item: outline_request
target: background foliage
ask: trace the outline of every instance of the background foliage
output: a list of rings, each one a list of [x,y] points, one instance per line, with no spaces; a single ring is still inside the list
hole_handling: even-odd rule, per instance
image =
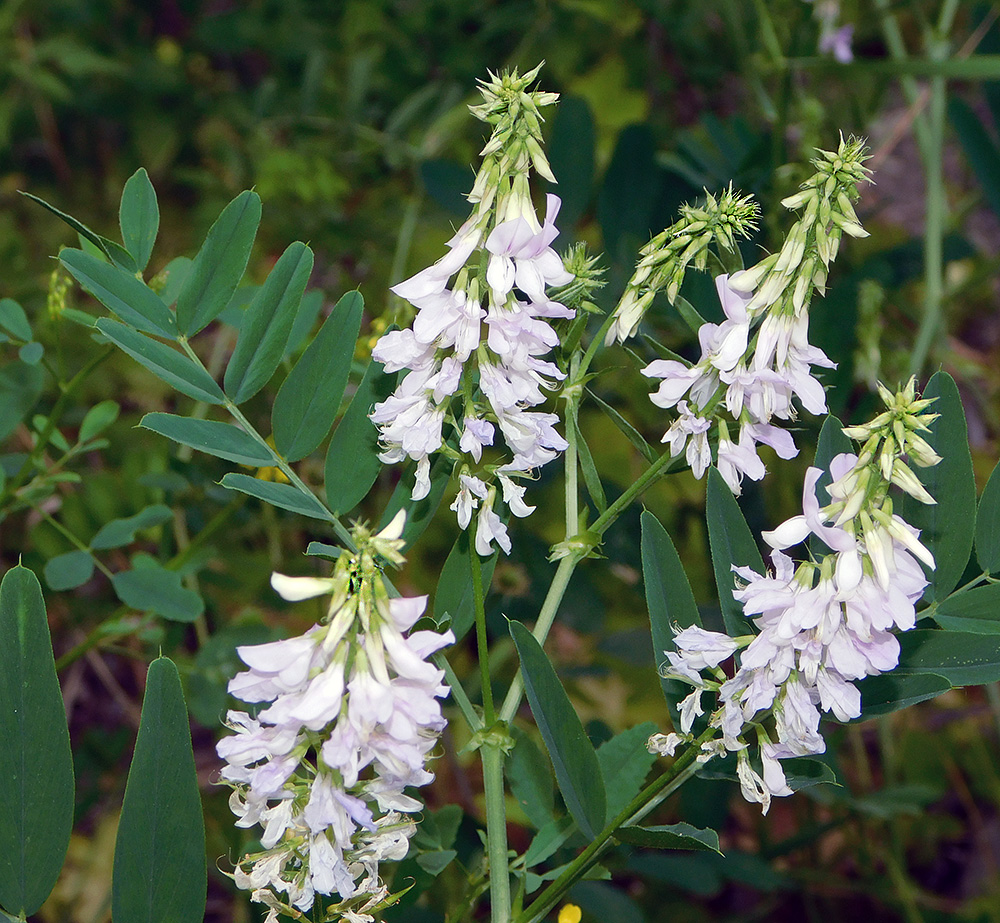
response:
[[[1000,92],[995,4],[962,4],[946,34],[935,33],[936,3],[843,4],[842,20],[855,22],[853,64],[818,56],[814,7],[799,0],[697,4],[648,0],[269,2],[236,3],[12,0],[0,4],[0,258],[4,271],[1,304],[0,434],[5,442],[0,556],[5,570],[21,561],[44,578],[49,619],[76,759],[76,819],[67,866],[38,920],[108,920],[113,846],[149,663],[161,649],[178,664],[191,716],[206,819],[210,920],[250,920],[253,912],[215,867],[240,848],[223,795],[210,786],[218,767],[213,747],[238,644],[269,640],[307,628],[308,606],[289,612],[266,585],[272,568],[307,574],[320,566],[300,553],[323,529],[224,489],[217,482],[228,467],[135,426],[146,412],[189,412],[166,386],[121,354],[94,342],[72,313],[96,305],[48,255],[80,244],[72,230],[16,191],[30,191],[114,238],[121,187],[142,165],[160,194],[160,233],[148,274],[161,273],[167,255],[194,254],[222,207],[245,188],[257,191],[264,211],[247,272],[259,284],[292,239],[308,240],[315,255],[307,301],[292,333],[286,369],[344,293],[359,287],[366,300],[361,332],[371,338],[406,315],[386,286],[434,260],[459,220],[482,132],[465,111],[475,79],[501,67],[547,61],[541,81],[564,96],[547,129],[565,233],[604,251],[609,281],[601,304],[613,305],[628,278],[637,247],[672,221],[678,204],[733,181],[775,216],[814,146],[832,147],[840,130],[869,136],[876,181],[858,207],[872,238],[845,248],[828,297],[813,308],[813,338],[838,362],[830,409],[847,421],[868,416],[873,381],[905,378],[927,313],[926,240],[940,238],[945,325],[931,337],[924,375],[941,366],[959,381],[981,487],[999,452],[1000,337],[997,306]],[[725,856],[631,851],[606,882],[585,882],[572,894],[590,919],[651,920],[847,919],[858,912],[873,920],[995,919],[1000,882],[1000,692],[988,688],[949,693],[920,707],[831,733],[831,758],[846,788],[822,786],[775,806],[765,822],[722,781],[693,780],[663,817],[722,830]],[[663,723],[640,576],[640,514],[636,509],[608,533],[602,561],[578,570],[547,648],[595,744],[646,720]],[[546,548],[561,535],[543,494],[538,513],[518,533],[513,557],[497,561],[489,607],[496,637],[507,634],[503,616],[531,622],[549,571]],[[709,562],[703,488],[681,476],[656,487],[644,500],[678,546],[706,625],[720,619]],[[639,458],[605,414],[589,409],[580,422],[612,498],[639,473]],[[740,506],[755,532],[794,512],[800,481],[787,465],[761,489],[747,489]],[[609,366],[595,384],[655,444],[664,427],[641,382]],[[400,583],[406,592],[430,592],[454,540],[454,523],[447,514],[431,524]],[[438,760],[429,808],[455,801],[476,816],[479,776],[468,755]],[[240,293],[198,346],[210,371],[219,371],[234,348]],[[440,812],[421,833],[465,857],[480,847],[472,824],[454,825]],[[682,320],[657,301],[650,322],[663,342],[683,352],[692,344]],[[379,517],[399,477],[388,468],[354,516]],[[944,133],[935,145],[932,83],[949,73]],[[538,752],[511,765],[511,791],[535,784]],[[250,420],[266,420],[277,395],[265,388],[245,406]],[[542,817],[517,816],[511,846],[523,849]],[[50,477],[17,482],[26,456],[43,455]],[[170,593],[151,600],[143,574],[167,570]],[[433,904],[398,911],[407,921],[441,920]],[[362,339],[347,391],[356,389],[371,340]],[[472,656],[456,652],[455,667],[475,691]],[[779,228],[765,226],[746,252],[776,241]],[[314,456],[297,469],[308,482],[323,474]],[[938,167],[942,190],[926,190]]]

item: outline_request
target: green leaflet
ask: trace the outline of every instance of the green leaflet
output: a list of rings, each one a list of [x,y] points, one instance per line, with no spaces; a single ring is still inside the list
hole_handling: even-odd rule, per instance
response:
[[[140,422],[140,426],[165,436],[177,442],[218,457],[252,467],[264,467],[273,465],[274,459],[267,448],[242,429],[234,425],[222,422],[198,419],[157,412],[145,415]]]
[[[129,178],[124,187],[119,209],[119,222],[124,245],[134,260],[139,271],[144,271],[149,261],[158,231],[159,221],[159,211],[155,191],[144,168],[140,168]]]
[[[361,323],[363,300],[359,292],[354,291],[343,296],[287,377],[276,395],[271,417],[275,446],[287,461],[296,461],[310,454],[328,434],[339,409],[346,384]]]
[[[270,379],[281,363],[288,338],[313,267],[313,252],[304,243],[296,242],[288,246],[269,274],[245,313],[236,347],[226,369],[224,381],[225,391],[236,404],[241,404],[258,392]]]
[[[112,584],[116,594],[124,604],[141,612],[150,611],[169,620],[186,623],[194,622],[204,611],[204,603],[199,595],[183,586],[181,576],[177,571],[169,570],[150,556],[140,552],[132,558],[132,568],[115,574],[112,578]]]
[[[1000,582],[978,587],[947,597],[933,613],[934,620],[945,629],[992,635],[1000,634]]]
[[[170,508],[162,504],[154,504],[145,508],[133,516],[111,520],[101,527],[91,541],[90,547],[97,550],[121,547],[133,543],[136,534],[139,530],[159,525],[170,520],[173,514]]]
[[[439,624],[446,616],[450,617],[450,627],[458,641],[471,629],[475,619],[470,554],[471,544],[470,530],[461,531],[442,568],[434,596],[433,608],[434,618]],[[484,592],[488,593],[499,554],[497,549],[485,560],[476,555],[482,569],[482,583]]]
[[[129,327],[111,319],[101,318],[94,324],[101,333],[157,376],[185,395],[212,404],[223,404],[225,399],[223,392],[205,369],[180,352]]]
[[[1000,680],[1000,635],[990,635],[960,631],[921,629],[916,629],[903,633],[900,637],[901,652],[898,670],[908,673],[936,674],[945,678],[954,686],[979,685]]]
[[[176,667],[168,658],[160,657],[149,666],[138,736],[128,778],[116,841],[112,885],[112,912],[115,920],[132,923],[201,923],[204,916],[207,882],[204,823],[192,750],[187,712]]]
[[[205,327],[227,306],[245,272],[261,216],[261,200],[255,192],[245,191],[228,204],[210,229],[177,297],[177,325],[183,335],[192,336]]]
[[[316,519],[329,520],[329,514],[319,501],[313,497],[305,495],[297,488],[292,485],[268,481],[237,473],[227,473],[219,483],[224,487],[239,491],[275,506]]]
[[[552,760],[558,785],[568,808],[581,830],[592,840],[605,823],[606,799],[598,758],[569,699],[550,662],[538,642],[523,624],[511,620],[510,630],[519,654],[526,693],[535,719]]]
[[[74,550],[54,557],[48,560],[44,567],[43,573],[49,588],[55,591],[60,591],[76,588],[91,579],[95,568],[94,560],[88,552],[80,550]]]
[[[504,765],[504,772],[509,784],[511,793],[535,828],[540,830],[553,821],[554,795],[552,772],[547,759],[527,734],[515,728],[513,732],[516,742]]]
[[[606,822],[610,822],[639,792],[656,758],[646,747],[647,740],[657,729],[653,722],[648,721],[620,733],[600,746],[597,751],[598,761],[602,772],[607,799]]]
[[[737,582],[732,566],[750,566],[756,573],[764,574],[764,566],[759,550],[734,496],[716,468],[712,467],[708,470],[706,505],[706,511],[713,568],[725,627],[731,637],[751,633],[752,629],[743,614],[742,605],[732,596]]]
[[[72,828],[74,805],[74,773],[65,709],[56,672],[41,588],[33,572],[18,565],[7,572],[0,584],[0,733],[0,778],[4,779],[6,808],[0,812],[0,904],[9,914],[30,916],[38,910],[55,884],[63,864]]]
[[[685,823],[647,827],[635,826],[624,826],[615,831],[615,838],[624,843],[637,846],[664,849],[708,850],[722,855],[717,832],[711,829],[697,828]]]
[[[948,679],[935,673],[908,673],[901,667],[888,673],[867,677],[857,683],[862,699],[862,714],[858,720],[862,721],[880,715],[906,708],[913,704],[934,698],[950,690],[953,686]]]
[[[994,469],[980,498],[976,521],[975,543],[977,559],[984,571],[992,574],[1000,572],[1000,462]]]

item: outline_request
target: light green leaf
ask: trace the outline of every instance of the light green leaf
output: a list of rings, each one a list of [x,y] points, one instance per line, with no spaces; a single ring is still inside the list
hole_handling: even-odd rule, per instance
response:
[[[218,457],[253,467],[273,466],[274,460],[268,449],[239,427],[228,423],[197,419],[164,413],[151,413],[145,415],[140,422],[140,426],[165,436],[177,442]]]
[[[120,412],[120,405],[115,400],[106,400],[98,403],[88,410],[81,423],[78,435],[78,442],[82,444],[90,441],[115,422]]]
[[[44,348],[41,343],[34,341],[22,345],[19,349],[18,354],[20,360],[30,366],[36,366],[40,361],[44,354]]]
[[[145,270],[152,252],[159,226],[159,211],[155,191],[144,168],[140,168],[129,179],[124,186],[119,211],[119,220],[122,237],[125,247],[133,257],[139,271]]]
[[[225,397],[218,385],[205,369],[180,352],[129,327],[110,319],[102,318],[95,323],[98,330],[137,361],[163,380],[185,395],[212,404],[224,404]]]
[[[359,292],[354,291],[343,296],[289,374],[276,395],[271,415],[273,435],[277,449],[287,461],[296,461],[310,454],[328,434],[338,411],[346,384],[361,323],[363,300]]]
[[[177,323],[181,333],[191,337],[210,323],[228,304],[245,272],[261,217],[261,200],[255,192],[245,191],[228,204],[211,228],[191,267],[177,298]]]
[[[940,675],[956,686],[979,685],[1000,680],[1000,635],[945,630],[915,629],[902,634],[899,639],[901,648],[899,670],[908,673],[931,673]]]
[[[708,470],[706,505],[706,517],[708,525],[713,568],[725,627],[731,637],[751,633],[752,629],[743,614],[742,605],[732,596],[737,582],[732,566],[748,566],[761,575],[765,573],[763,562],[759,550],[734,496],[716,468],[712,467]]]
[[[313,267],[313,252],[304,243],[296,242],[288,247],[273,268],[244,314],[236,347],[226,369],[224,381],[225,390],[236,404],[241,404],[258,392],[270,379],[281,362],[291,329]]]
[[[933,614],[934,620],[945,629],[963,631],[980,634],[1000,634],[1000,583],[994,583],[951,595],[941,602]]]
[[[665,660],[665,651],[673,648],[673,632],[671,626],[675,623],[682,628],[701,624],[701,618],[687,577],[670,536],[652,513],[643,510],[640,518],[642,566],[646,600],[650,621],[656,668]],[[691,690],[686,685],[676,680],[661,677],[660,682],[667,702],[672,707]]]
[[[473,627],[475,617],[470,556],[470,530],[462,530],[459,535],[442,568],[434,596],[433,611],[435,621],[440,624],[447,615],[451,620],[450,627],[458,641]],[[483,560],[477,553],[476,560],[480,563],[484,593],[488,593],[499,553],[496,549],[493,554]]]
[[[74,808],[74,774],[65,709],[56,672],[41,588],[33,572],[18,565],[7,572],[0,584],[0,733],[0,776],[4,781],[5,808],[0,811],[0,903],[10,915],[31,916],[41,907],[55,884],[64,861],[72,827]]]
[[[89,292],[125,323],[146,333],[173,339],[177,333],[176,323],[173,315],[161,298],[139,279],[119,267],[103,261],[81,250],[66,248],[59,253],[60,261],[85,290]]]
[[[647,827],[635,826],[624,826],[615,831],[615,838],[624,843],[637,846],[665,849],[709,850],[722,855],[717,832],[711,829],[697,828],[685,823]]]
[[[133,542],[138,531],[142,529],[154,527],[170,520],[173,514],[170,508],[162,504],[154,504],[129,517],[112,520],[101,527],[90,543],[91,549],[107,549],[125,546]]]
[[[596,754],[571,703],[550,662],[538,642],[524,625],[516,621],[510,621],[510,630],[519,654],[526,692],[533,714],[551,758],[559,787],[567,807],[580,828],[591,840],[603,826],[606,813],[606,799],[600,767]]]
[[[140,553],[132,558],[132,569],[115,574],[111,581],[116,594],[123,603],[141,612],[150,611],[172,621],[188,623],[195,621],[204,611],[204,602],[197,593],[183,587],[181,575],[176,571],[168,570],[150,556]]]
[[[329,520],[329,514],[318,500],[302,493],[299,489],[288,484],[266,481],[238,473],[227,473],[219,483],[224,487],[239,491],[275,506],[316,519]]]
[[[575,431],[579,464],[588,493],[598,513],[603,513],[607,507],[607,499],[590,450],[579,428],[578,421],[573,414],[567,417],[567,427]]]
[[[991,475],[980,499],[976,520],[975,544],[977,559],[984,571],[993,574],[1000,572],[1000,463],[997,464]]]
[[[33,340],[33,332],[24,310],[17,302],[10,298],[2,298],[0,302],[0,327],[17,339],[27,342]]]
[[[328,447],[325,464],[325,488],[328,506],[335,512],[341,514],[349,512],[367,495],[383,466],[379,459],[378,430],[368,417],[375,404],[385,400],[394,388],[395,376],[385,374],[381,363],[371,360],[351,402],[333,433]]]
[[[169,659],[160,657],[150,665],[136,746],[128,778],[115,848],[112,888],[112,917],[117,921],[133,923],[201,923],[205,912],[207,881],[204,822],[192,750],[188,718],[177,669]]]
[[[53,591],[62,591],[75,588],[85,583],[91,579],[95,566],[94,560],[90,554],[81,550],[76,550],[56,556],[46,562],[43,573],[47,584]]]
[[[620,733],[600,746],[596,752],[604,781],[607,798],[606,822],[610,822],[640,791],[647,775],[656,758],[646,747],[647,740],[657,729],[653,722],[648,721]]]

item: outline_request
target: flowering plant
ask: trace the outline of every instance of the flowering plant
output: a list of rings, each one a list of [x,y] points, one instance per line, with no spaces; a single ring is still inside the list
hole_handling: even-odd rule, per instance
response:
[[[360,294],[345,295],[292,366],[273,400],[268,438],[245,407],[283,364],[313,262],[306,244],[291,244],[237,317],[240,333],[224,370],[209,371],[191,340],[231,308],[260,219],[260,199],[246,191],[223,211],[196,257],[157,280],[143,277],[156,234],[156,197],[144,171],[131,179],[122,198],[122,247],[71,219],[85,246],[60,253],[61,265],[118,318],[91,319],[91,335],[121,349],[203,409],[189,415],[150,413],[140,424],[183,445],[260,472],[226,472],[221,487],[323,524],[306,552],[329,576],[272,576],[272,587],[285,601],[325,600],[319,619],[304,634],[236,647],[241,664],[227,690],[245,705],[227,712],[216,781],[231,788],[230,809],[249,838],[221,867],[274,921],[283,918],[368,923],[394,907],[434,905],[434,884],[456,860],[461,808],[422,801],[452,721],[482,765],[482,806],[469,812],[483,845],[465,850],[462,873],[446,890],[448,920],[471,919],[486,898],[493,923],[540,921],[621,847],[720,850],[719,833],[683,823],[644,825],[663,800],[694,776],[731,778],[761,810],[808,784],[834,781],[821,720],[855,721],[1000,674],[980,635],[956,627],[1000,573],[1000,482],[994,474],[977,512],[964,418],[954,381],[938,372],[918,396],[917,381],[878,390],[884,408],[867,424],[845,427],[827,415],[802,490],[802,512],[761,536],[769,551],[765,561],[736,500],[746,484],[800,453],[792,423],[827,413],[823,373],[835,364],[809,340],[809,319],[844,239],[866,236],[854,208],[869,177],[864,144],[853,137],[815,157],[812,175],[781,204],[796,216],[780,248],[745,269],[740,244],[758,227],[759,206],[731,187],[682,208],[679,219],[645,246],[618,303],[602,317],[596,305],[603,272],[582,247],[556,252],[560,199],[548,192],[540,219],[531,174],[555,182],[542,145],[542,117],[557,95],[535,89],[536,70],[489,77],[472,112],[491,129],[468,200],[473,208],[438,261],[392,287],[411,322],[382,334],[344,412],[340,412],[363,316]],[[663,690],[662,731],[630,727],[595,750],[544,646],[578,565],[598,556],[609,529],[656,481],[687,469],[706,482],[706,515],[721,616],[706,629],[673,540],[651,512],[641,514],[642,571],[655,659]],[[173,663],[163,657],[152,664],[116,852],[114,911],[118,918],[198,920],[204,911],[204,839],[183,700]],[[38,583],[18,566],[3,581],[4,644],[16,654],[0,682],[0,726],[22,768],[52,739],[60,740],[53,774],[33,785],[12,765],[23,800],[22,818],[0,829],[21,873],[32,862],[44,875],[0,874],[0,906],[22,921],[44,901],[65,852],[73,768]],[[562,456],[565,534],[549,549],[554,571],[531,628],[510,619],[502,635],[487,621],[487,596],[499,553],[515,554],[529,487]],[[447,493],[460,533],[442,571],[429,617],[426,595],[403,596],[389,578]],[[579,416],[590,397],[647,462],[642,472],[609,503]],[[590,387],[614,362],[659,382],[649,399],[662,414],[662,453]],[[124,604],[163,615],[191,602],[174,571],[135,558],[131,569],[110,576]],[[697,336],[699,353],[693,362],[649,337],[634,345],[659,292]],[[366,497],[382,465],[410,465],[376,528],[342,519]],[[507,849],[508,783],[538,832],[518,855]],[[721,322],[706,322],[683,283],[689,271],[711,275],[719,304],[704,304]],[[521,665],[495,701],[502,651],[513,645]],[[308,463],[338,418],[319,487]],[[963,584],[975,538],[979,571]],[[37,709],[37,729],[25,725],[24,702]],[[225,409],[232,422],[205,418],[210,407]],[[460,676],[463,651],[479,666]],[[656,756],[671,761],[646,782]],[[566,812],[554,808],[553,776]],[[552,773],[532,741],[544,742]],[[29,823],[47,831],[29,842]],[[151,809],[142,795],[161,792]]]

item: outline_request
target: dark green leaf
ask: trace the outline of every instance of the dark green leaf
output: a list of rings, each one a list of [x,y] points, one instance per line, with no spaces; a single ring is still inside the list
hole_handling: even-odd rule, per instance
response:
[[[862,720],[906,708],[916,703],[934,698],[953,688],[951,682],[944,677],[933,673],[907,673],[897,669],[892,672],[864,678],[858,685],[862,699]]]
[[[685,322],[692,331],[697,334],[707,322],[700,314],[683,296],[677,295],[674,301],[674,305]]]
[[[44,374],[40,366],[27,364],[19,360],[6,362],[0,370],[0,441],[11,434],[34,407],[42,391],[44,384]]]
[[[181,575],[177,571],[168,570],[151,557],[140,553],[132,558],[132,569],[113,575],[112,582],[116,594],[123,603],[139,611],[150,611],[172,621],[189,623],[194,621],[204,612],[204,602],[198,594],[183,587]]]
[[[145,270],[152,252],[159,226],[159,211],[155,191],[144,168],[140,168],[129,179],[124,186],[119,211],[119,222],[125,247],[132,256],[139,271]]]
[[[351,402],[331,437],[325,464],[325,490],[329,507],[337,513],[348,513],[367,495],[383,466],[379,459],[378,430],[368,417],[375,404],[385,400],[394,388],[395,376],[385,374],[381,363],[371,360]]]
[[[141,364],[185,395],[212,404],[224,404],[225,397],[218,385],[205,369],[186,356],[171,347],[111,319],[101,318],[95,323],[98,330]]]
[[[339,558],[344,552],[343,548],[325,543],[315,541],[311,541],[307,547],[306,552],[307,555],[321,557],[332,560]]]
[[[238,473],[227,473],[220,483],[223,487],[239,491],[275,506],[316,519],[330,520],[329,514],[318,500],[302,493],[299,489],[288,484],[266,481]]]
[[[603,776],[607,799],[606,822],[610,822],[639,792],[647,775],[656,758],[646,747],[647,740],[656,730],[656,725],[648,721],[620,733],[600,746],[596,752]]]
[[[597,404],[640,453],[644,455],[649,462],[655,462],[658,456],[656,451],[624,417],[592,391],[587,388],[587,393]]]
[[[466,530],[460,533],[442,568],[434,596],[433,611],[435,621],[440,624],[447,615],[451,620],[450,627],[459,641],[474,624],[474,607],[470,555],[470,532]],[[488,558],[483,559],[475,555],[482,569],[482,582],[484,593],[488,593],[499,551],[495,550]]]
[[[948,101],[948,115],[971,166],[983,190],[985,198],[996,216],[1000,216],[1000,179],[997,174],[1000,167],[1000,152],[987,132],[982,120],[964,100],[951,96]]]
[[[301,301],[285,348],[285,356],[287,357],[295,353],[312,331],[324,303],[323,291],[317,290],[306,292]]]
[[[947,597],[938,607],[933,616],[936,622],[944,628],[981,634],[1000,634],[1000,582],[975,588]]]
[[[241,404],[258,392],[270,379],[281,362],[292,326],[313,267],[313,252],[304,243],[296,242],[288,247],[273,268],[244,314],[236,347],[226,369],[224,381],[225,390],[236,404]]]
[[[86,443],[98,435],[116,420],[120,411],[118,403],[112,400],[106,400],[98,403],[88,410],[81,423],[78,435],[79,444]]]
[[[253,467],[273,466],[274,460],[268,449],[239,427],[228,423],[197,419],[164,413],[149,413],[142,418],[139,426],[161,434],[177,442],[218,457]]]
[[[977,633],[943,630],[915,629],[900,635],[901,652],[899,670],[910,673],[935,673],[950,681],[953,686],[979,685],[1000,680],[1000,635],[988,635]]]
[[[593,116],[585,99],[564,95],[554,116],[548,150],[548,157],[551,168],[559,183],[556,190],[563,202],[558,222],[563,229],[572,229],[585,212],[592,193],[595,165],[595,128]]]
[[[843,424],[835,415],[828,415],[824,421],[820,431],[813,466],[821,469],[823,473],[816,484],[816,493],[821,507],[827,505],[831,499],[826,489],[832,481],[829,469],[832,459],[842,453],[853,452],[853,443],[843,432]],[[811,535],[809,539],[810,552],[817,558],[832,551],[815,535]]]
[[[145,508],[133,516],[113,520],[102,526],[89,545],[93,549],[107,549],[125,546],[133,542],[138,531],[142,529],[154,527],[170,520],[173,514],[170,508],[162,504],[155,504]]]
[[[435,876],[439,875],[451,862],[456,857],[457,853],[455,850],[449,849],[447,850],[439,850],[421,854],[416,857],[416,861],[419,866],[430,875]]]
[[[706,517],[708,525],[713,568],[726,632],[733,637],[753,632],[743,613],[742,605],[732,596],[737,582],[732,566],[748,566],[760,575],[766,573],[759,549],[733,495],[717,468],[713,467],[708,470],[706,506]]]
[[[5,785],[5,808],[0,811],[0,904],[10,913],[23,917],[33,915],[49,895],[60,873],[70,837],[74,807],[74,775],[66,715],[55,667],[42,590],[33,572],[18,565],[7,572],[0,585],[0,733],[0,773]]]
[[[927,573],[929,584],[924,597],[929,601],[942,601],[958,584],[969,560],[975,531],[976,511],[976,491],[964,412],[958,389],[953,379],[946,372],[936,372],[922,394],[924,398],[938,398],[929,410],[941,415],[931,425],[931,433],[924,435],[927,441],[943,459],[937,466],[914,469],[931,495],[937,502],[933,505],[924,505],[907,496],[901,497],[896,510],[904,520],[921,531],[921,540],[935,556],[936,569]]]
[[[135,273],[139,268],[130,253],[122,246],[97,234],[73,217],[61,211],[38,197],[21,190],[21,194],[37,203],[61,219],[87,241],[117,265],[129,272]]]
[[[228,204],[211,228],[177,297],[177,322],[181,333],[191,337],[210,323],[228,304],[245,272],[261,216],[261,200],[255,192],[245,191]]]
[[[552,855],[573,835],[577,833],[577,828],[574,820],[568,815],[555,820],[551,821],[541,828],[532,840],[524,856],[524,868],[531,868],[544,861]]]
[[[621,827],[615,831],[615,837],[622,842],[637,846],[668,849],[707,850],[721,854],[717,832],[710,829],[700,829],[685,823],[668,825],[660,825],[648,827],[634,826]]]
[[[980,498],[976,521],[975,543],[977,559],[984,571],[993,574],[1000,572],[1000,463],[994,469]]]
[[[672,625],[676,624],[681,628],[701,624],[700,615],[687,577],[670,536],[652,513],[644,510],[641,516],[641,546],[643,579],[657,671],[665,658],[665,651],[674,647]],[[686,685],[676,680],[661,678],[660,682],[667,701],[672,707],[691,690]]]
[[[592,840],[603,826],[606,813],[606,798],[597,756],[570,701],[551,664],[538,642],[524,625],[516,621],[510,621],[510,630],[519,654],[526,693],[535,719],[552,760],[558,785],[568,808],[581,830]]]
[[[32,329],[23,308],[15,300],[3,297],[0,301],[0,326],[15,338],[27,342],[33,339]]]
[[[124,322],[146,333],[173,339],[177,333],[176,323],[173,315],[162,299],[138,278],[119,267],[103,261],[81,250],[67,248],[60,251],[60,261],[85,290],[89,292]]]
[[[505,762],[504,770],[511,792],[535,829],[541,830],[553,821],[554,793],[552,770],[543,753],[526,734],[518,729],[514,729],[515,745]]]
[[[47,584],[52,590],[61,591],[75,588],[87,582],[92,577],[95,566],[93,558],[89,553],[79,550],[76,550],[56,556],[46,562],[43,573]]]
[[[271,416],[274,439],[278,451],[289,461],[296,461],[310,454],[328,434],[339,409],[349,372],[362,317],[363,299],[358,291],[343,296],[289,374],[276,395]]]
[[[589,448],[579,429],[578,422],[574,416],[568,416],[567,421],[567,427],[571,426],[576,433],[578,459],[588,493],[598,513],[603,513],[607,507],[607,499],[595,464]]]
[[[165,280],[160,295],[165,304],[174,305],[191,271],[194,262],[190,257],[180,256],[169,261],[159,275]]]
[[[160,657],[150,665],[136,746],[129,773],[115,847],[112,887],[112,914],[116,921],[135,923],[201,923],[204,917],[207,885],[204,823],[192,750],[187,712],[176,667],[169,659]]]

